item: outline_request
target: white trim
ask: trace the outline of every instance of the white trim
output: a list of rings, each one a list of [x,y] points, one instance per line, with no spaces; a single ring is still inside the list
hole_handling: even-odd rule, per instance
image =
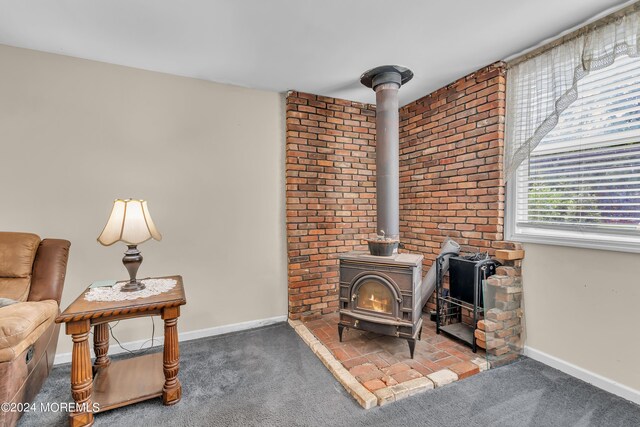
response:
[[[587,235],[579,236],[579,232],[569,233],[562,233],[554,230],[542,229],[541,234],[528,233],[525,231],[518,231],[515,208],[517,203],[517,173],[516,173],[506,182],[504,214],[505,216],[504,224],[505,240],[514,242],[542,244],[568,247],[621,252],[640,253],[640,241],[626,236],[620,236],[616,239],[615,234],[602,234],[600,238],[589,238]]]
[[[283,315],[264,319],[253,320],[239,323],[224,325],[203,329],[183,332],[179,334],[179,341],[181,342],[246,330],[269,325],[286,321],[288,316]],[[143,339],[129,342],[122,343],[123,346],[130,349],[149,348],[151,343],[150,339]],[[56,354],[54,361],[54,365],[62,364],[71,362],[71,352]],[[109,350],[109,356],[126,352],[116,344],[117,343],[112,342]],[[164,343],[162,335],[153,339],[159,347]]]
[[[526,243],[530,243],[578,248],[631,253],[640,253],[640,243],[618,241],[612,240],[608,241],[592,239],[574,238],[568,236],[564,237],[558,237],[518,233],[514,233],[506,232],[506,240],[515,242]]]
[[[517,172],[514,172],[511,178],[506,183],[505,194],[504,217],[504,226],[505,240],[509,241],[513,241],[515,230],[515,207],[517,203],[517,196],[516,191],[517,183],[515,182],[517,179]]]
[[[640,391],[624,385],[595,373],[575,365],[571,363],[525,345],[524,350],[524,354],[532,359],[559,370],[574,377],[584,381],[610,393],[614,394],[637,404],[640,404]]]

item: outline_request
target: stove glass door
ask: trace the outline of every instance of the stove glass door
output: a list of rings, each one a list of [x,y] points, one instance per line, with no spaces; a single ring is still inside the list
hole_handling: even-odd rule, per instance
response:
[[[355,298],[357,308],[388,314],[392,314],[392,305],[393,297],[390,289],[380,281],[373,279],[365,279],[365,281],[358,287],[356,299]]]

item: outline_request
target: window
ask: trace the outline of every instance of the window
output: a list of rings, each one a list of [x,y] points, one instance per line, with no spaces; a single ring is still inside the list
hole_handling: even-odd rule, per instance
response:
[[[621,57],[611,66],[591,73],[578,82],[578,97],[559,117],[557,126],[541,140],[528,159],[519,166],[514,178],[509,182],[507,201],[507,236],[513,240],[640,252],[640,58]]]

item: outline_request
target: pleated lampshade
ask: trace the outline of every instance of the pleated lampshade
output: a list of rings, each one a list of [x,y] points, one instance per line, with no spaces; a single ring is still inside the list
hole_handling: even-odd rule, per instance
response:
[[[152,220],[147,206],[147,202],[143,200],[125,199],[115,199],[110,216],[105,227],[97,239],[102,245],[109,246],[120,241],[130,245],[137,245],[153,238],[154,239],[160,241],[162,237]]]

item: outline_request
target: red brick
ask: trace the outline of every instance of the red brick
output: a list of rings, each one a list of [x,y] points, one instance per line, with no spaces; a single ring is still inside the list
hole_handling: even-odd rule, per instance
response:
[[[399,383],[400,383],[411,380],[417,378],[422,377],[422,374],[418,372],[419,371],[413,369],[409,369],[392,375],[393,379],[394,379]]]
[[[480,372],[478,365],[468,361],[464,361],[459,363],[452,365],[447,369],[449,369],[458,375],[458,379],[461,380],[468,377]]]
[[[361,356],[342,362],[343,366],[347,369],[350,369],[355,367],[359,365],[362,365],[368,362],[367,358],[363,356]],[[309,323],[306,323],[306,326],[309,327]],[[314,334],[317,336],[316,332],[314,330]]]
[[[407,364],[403,363],[397,363],[388,368],[385,368],[384,371],[387,375],[392,375],[396,374],[400,372],[409,370],[410,368]]]
[[[364,382],[363,384],[367,389],[373,392],[374,391],[388,386],[385,383],[379,379],[375,379]]]
[[[502,327],[502,323],[489,320],[480,320],[477,325],[478,329],[482,330],[480,331],[492,332]]]

